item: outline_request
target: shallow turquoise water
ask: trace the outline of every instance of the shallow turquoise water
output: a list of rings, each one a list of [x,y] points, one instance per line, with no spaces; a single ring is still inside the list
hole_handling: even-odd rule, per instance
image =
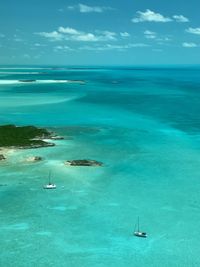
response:
[[[8,154],[7,162],[0,162],[0,197],[1,201],[0,212],[0,231],[1,235],[0,244],[1,257],[0,266],[4,267],[47,266],[64,267],[113,266],[118,267],[133,266],[137,267],[142,266],[179,266],[200,266],[198,231],[200,227],[200,159],[199,155],[200,143],[200,123],[199,119],[200,109],[200,68],[180,69],[143,69],[111,68],[109,69],[39,69],[1,70],[0,75],[1,80],[35,79],[49,80],[60,79],[82,79],[86,81],[86,85],[72,84],[0,84],[0,124],[13,123],[19,125],[33,124],[39,126],[47,127],[61,135],[66,136],[64,140],[56,141],[56,147],[18,151]],[[63,164],[65,160],[83,158],[95,159],[104,162],[103,168],[83,167],[68,167]],[[138,239],[132,235],[138,214],[140,216],[141,228],[149,234],[148,239]],[[49,169],[58,188],[52,191],[43,191],[42,186],[47,180]],[[28,163],[25,158],[35,155],[43,156],[44,160],[38,163]]]

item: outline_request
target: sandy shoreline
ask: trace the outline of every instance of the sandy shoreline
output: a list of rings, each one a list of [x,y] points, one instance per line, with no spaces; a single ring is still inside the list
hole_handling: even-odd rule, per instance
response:
[[[0,147],[0,154],[5,156],[5,157],[9,155],[9,154],[13,154],[17,149],[16,148],[12,148]]]

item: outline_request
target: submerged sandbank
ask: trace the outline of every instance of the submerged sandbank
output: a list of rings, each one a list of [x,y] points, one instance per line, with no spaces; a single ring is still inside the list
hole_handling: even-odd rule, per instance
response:
[[[22,80],[0,80],[0,85],[4,85],[21,84],[30,84],[28,83],[35,84],[40,84],[57,83],[70,83],[81,84],[85,84],[85,81],[83,80],[40,80],[28,79],[24,79]]]

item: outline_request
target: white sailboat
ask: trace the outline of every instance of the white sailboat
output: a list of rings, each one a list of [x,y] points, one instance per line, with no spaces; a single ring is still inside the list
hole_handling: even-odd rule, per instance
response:
[[[56,184],[53,184],[51,181],[51,172],[49,172],[49,183],[43,186],[44,189],[56,189]]]
[[[140,237],[146,238],[147,237],[147,233],[145,232],[140,231],[139,226],[139,216],[137,222],[137,224],[136,222],[134,233],[135,236]]]

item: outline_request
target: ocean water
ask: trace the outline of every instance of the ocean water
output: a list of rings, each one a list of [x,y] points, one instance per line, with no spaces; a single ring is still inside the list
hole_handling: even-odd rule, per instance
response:
[[[140,267],[200,267],[199,247],[200,207],[200,67],[169,68],[85,68],[72,68],[62,67],[54,68],[50,67],[0,68],[0,124],[33,125],[50,129],[63,136],[65,140],[55,140],[56,146],[46,148],[10,151],[7,155],[7,160],[0,163],[0,267],[42,267],[46,266],[63,267],[125,267],[129,266]],[[64,161],[74,159],[93,159],[103,162],[103,167],[72,167],[64,165]],[[141,230],[148,232],[148,238],[144,239],[133,236],[134,227],[139,215]],[[53,180],[57,185],[57,190],[45,190],[41,187],[47,182],[49,170]],[[41,156],[45,159],[37,164],[25,161],[28,156]],[[84,80],[85,84],[56,82],[59,80]],[[36,83],[17,83],[23,79],[37,79]]]

